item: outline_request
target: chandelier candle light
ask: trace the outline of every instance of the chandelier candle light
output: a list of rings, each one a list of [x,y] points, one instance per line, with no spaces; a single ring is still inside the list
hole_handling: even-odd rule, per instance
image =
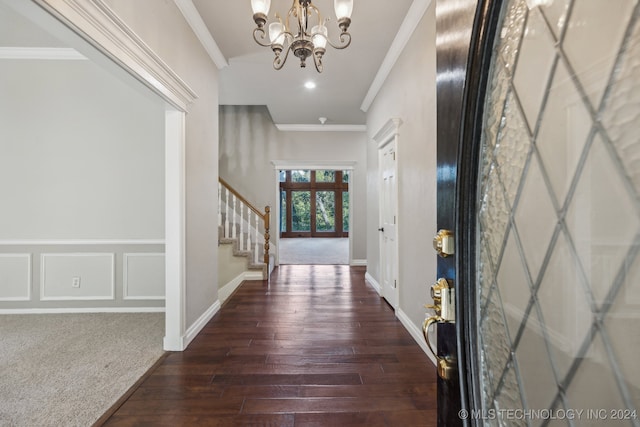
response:
[[[257,26],[253,32],[254,40],[263,47],[270,47],[275,55],[273,65],[276,70],[280,70],[284,65],[290,52],[300,59],[301,67],[305,67],[307,58],[311,56],[317,71],[322,73],[323,67],[322,60],[327,44],[336,49],[343,49],[349,46],[351,42],[351,36],[348,31],[351,21],[351,15],[353,7],[353,0],[334,0],[334,6],[338,25],[341,30],[338,44],[332,43],[328,38],[328,30],[317,7],[309,0],[294,0],[285,21],[276,13],[276,21],[268,25],[269,43],[265,43],[266,33],[265,28],[270,7],[271,0],[251,0],[253,11],[253,18]],[[297,34],[292,32],[289,21],[293,17],[297,22]],[[310,22],[315,14],[317,24],[310,29]]]

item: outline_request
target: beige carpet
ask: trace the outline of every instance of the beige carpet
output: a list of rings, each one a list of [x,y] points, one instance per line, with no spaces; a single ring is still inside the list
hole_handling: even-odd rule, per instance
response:
[[[101,314],[0,315],[0,426],[84,426],[90,426],[108,410],[163,354],[162,343],[164,332],[164,313],[124,314]]]
[[[279,264],[286,264],[313,265],[319,264],[338,265],[349,265],[349,238],[281,238],[279,241]]]

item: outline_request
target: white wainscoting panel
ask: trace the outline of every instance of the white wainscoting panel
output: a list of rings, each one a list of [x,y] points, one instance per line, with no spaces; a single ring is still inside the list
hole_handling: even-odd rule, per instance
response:
[[[31,292],[31,254],[0,254],[0,301],[26,301],[30,300]]]
[[[123,299],[128,300],[165,300],[165,257],[163,253],[123,253],[124,274],[123,281]]]
[[[41,255],[41,300],[115,300],[115,268],[114,261],[115,257],[113,253],[50,253]],[[75,278],[79,279],[79,287],[74,287],[73,283]]]

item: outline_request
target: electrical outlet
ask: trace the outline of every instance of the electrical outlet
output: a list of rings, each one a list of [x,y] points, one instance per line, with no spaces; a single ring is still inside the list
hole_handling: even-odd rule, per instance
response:
[[[73,277],[71,286],[74,288],[80,288],[80,277]]]

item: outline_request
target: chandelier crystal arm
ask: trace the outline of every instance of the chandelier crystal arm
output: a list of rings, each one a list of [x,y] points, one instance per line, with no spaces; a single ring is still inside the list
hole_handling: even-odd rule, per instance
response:
[[[263,27],[256,27],[253,32],[253,37],[257,44],[264,47],[271,47],[271,43],[269,42],[265,43],[261,41],[266,39],[266,33]]]
[[[351,43],[351,35],[348,31],[351,21],[351,13],[353,5],[353,0],[334,0],[334,7],[340,32],[336,43],[330,40],[327,26],[328,20],[323,20],[320,10],[313,4],[313,0],[292,0],[292,5],[284,20],[276,13],[277,20],[268,25],[269,31],[268,35],[265,29],[268,19],[267,14],[272,0],[251,0],[254,13],[253,18],[256,24],[253,34],[254,39],[258,45],[271,48],[275,56],[273,65],[276,70],[280,70],[286,62],[290,52],[300,60],[300,66],[305,68],[305,62],[311,56],[315,67],[318,72],[323,72],[323,64],[322,60],[325,53],[327,44],[335,49],[346,49]],[[317,25],[311,26],[317,20]],[[292,23],[296,28],[291,28]]]
[[[276,55],[273,62],[273,66],[275,70],[279,70],[283,68],[284,64],[285,64],[289,54],[291,52],[292,48],[291,44],[289,44],[286,49],[286,50],[283,57],[281,53],[276,53]]]
[[[347,48],[350,45],[351,41],[351,35],[350,33],[345,31],[341,33],[339,37],[340,43],[335,44],[327,37],[322,34],[316,34],[317,37],[321,37],[325,39],[329,45],[335,49],[339,50]]]

